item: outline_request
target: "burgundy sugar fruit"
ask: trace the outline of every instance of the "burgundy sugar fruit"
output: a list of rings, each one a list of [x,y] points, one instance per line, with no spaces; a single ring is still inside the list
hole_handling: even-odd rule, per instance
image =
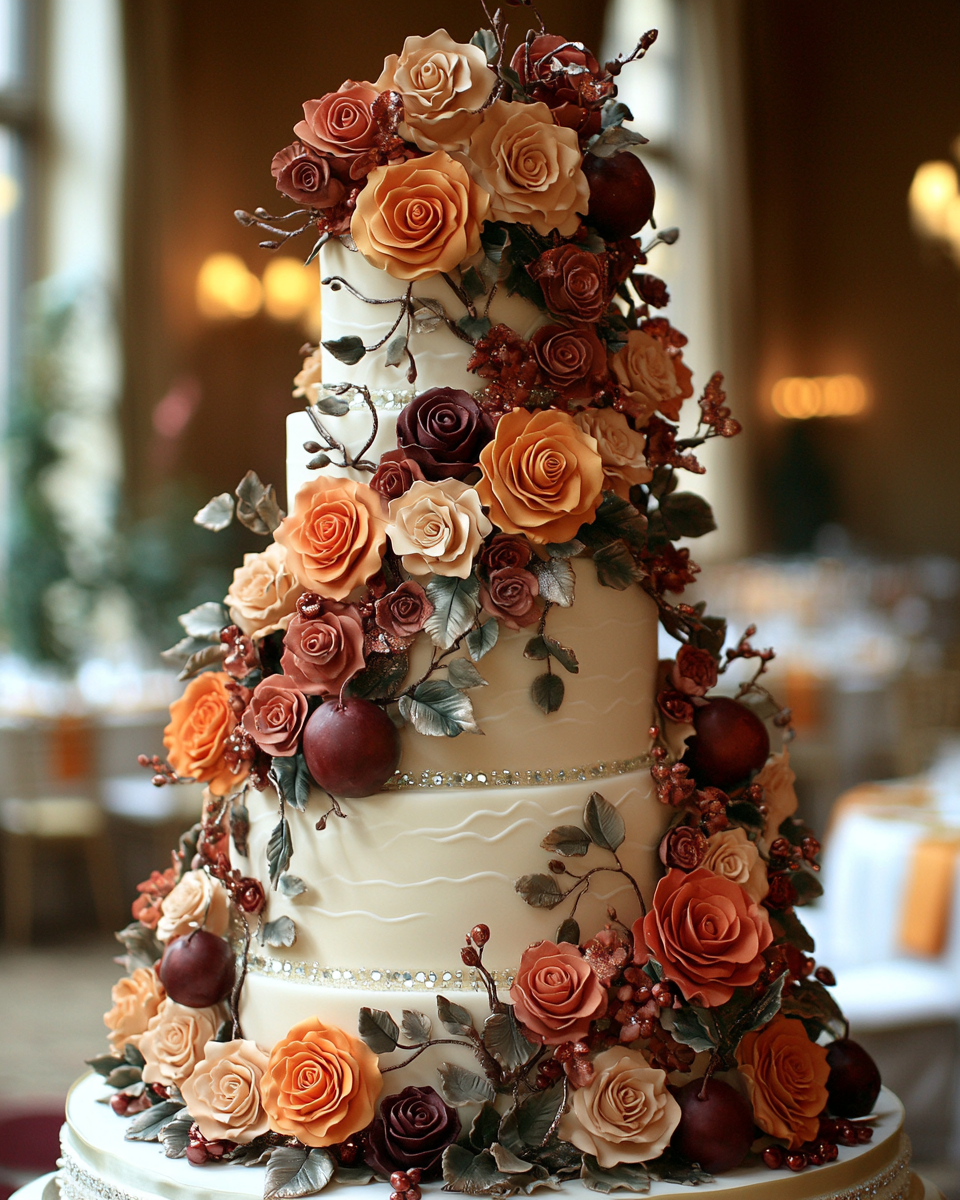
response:
[[[201,929],[171,940],[166,947],[159,968],[160,978],[170,998],[176,1003],[195,1008],[207,1007],[218,1003],[229,994],[235,980],[235,956],[230,944],[223,938]]]
[[[585,155],[583,167],[590,189],[588,221],[606,241],[616,241],[635,235],[649,221],[654,208],[655,192],[653,181],[640,159],[627,150],[605,158],[590,154]]]
[[[864,1117],[871,1113],[880,1091],[881,1081],[879,1070],[870,1055],[856,1042],[848,1038],[842,1038],[830,1043],[827,1048],[827,1060],[830,1070],[827,1086],[829,1111],[837,1117],[848,1118]]]
[[[700,784],[727,789],[764,765],[770,750],[769,735],[762,721],[745,705],[729,697],[718,697],[694,709],[695,736],[688,743],[689,749],[683,758]]]
[[[401,752],[399,733],[383,709],[365,699],[347,696],[341,705],[332,699],[325,702],[311,715],[304,729],[302,748],[307,767],[318,784],[337,798],[359,798],[377,793],[398,768]]]
[[[675,1097],[681,1109],[680,1123],[671,1140],[671,1145],[690,1161],[698,1163],[705,1171],[719,1173],[733,1169],[743,1162],[754,1139],[754,1120],[750,1105],[733,1087],[712,1077],[704,1086],[703,1079],[694,1079],[675,1092]]]

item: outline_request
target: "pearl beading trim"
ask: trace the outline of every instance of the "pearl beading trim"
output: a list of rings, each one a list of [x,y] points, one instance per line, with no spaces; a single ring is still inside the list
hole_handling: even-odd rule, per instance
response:
[[[477,788],[523,786],[532,787],[592,781],[631,773],[653,765],[651,754],[642,754],[626,760],[602,761],[583,766],[531,769],[523,771],[497,770],[473,772],[425,771],[416,776],[399,770],[384,786],[384,790],[401,790],[407,788]]]
[[[280,978],[300,983],[353,990],[411,992],[437,992],[446,990],[484,992],[485,988],[479,973],[469,968],[439,971],[423,969],[402,970],[371,968],[349,968],[331,967],[315,962],[281,960],[263,955],[252,954],[248,959],[247,973],[273,978]],[[490,972],[499,987],[509,988],[513,984],[516,973],[513,969]]]

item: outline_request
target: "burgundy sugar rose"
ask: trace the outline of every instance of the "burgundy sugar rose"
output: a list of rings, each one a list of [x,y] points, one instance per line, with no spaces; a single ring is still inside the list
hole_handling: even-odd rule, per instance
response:
[[[265,896],[263,887],[259,880],[251,877],[244,877],[239,880],[233,890],[233,897],[239,908],[247,914],[256,915],[262,910],[265,904]]]
[[[323,612],[315,619],[306,619],[299,614],[292,619],[283,639],[284,650],[281,660],[282,670],[300,690],[308,695],[337,695],[347,681],[364,668],[363,631],[359,611],[352,605],[329,601],[323,604]]]
[[[658,707],[669,720],[682,724],[691,725],[694,720],[694,706],[688,697],[675,689],[665,688],[658,693],[657,698]]]
[[[537,330],[530,342],[530,348],[541,370],[545,384],[569,398],[581,398],[592,395],[607,373],[607,354],[594,329],[588,326],[569,327],[564,325],[552,324]]]
[[[529,571],[514,566],[490,571],[487,582],[482,584],[480,590],[480,601],[483,608],[493,616],[512,629],[519,629],[533,624],[539,619],[540,611],[536,603],[539,592],[538,579]]]
[[[540,34],[530,43],[529,48],[524,43],[516,50],[511,65],[520,77],[521,84],[533,100],[546,103],[552,110],[557,124],[576,129],[582,138],[591,136],[600,130],[601,118],[599,107],[592,109],[583,106],[585,102],[598,102],[611,88],[605,81],[598,86],[601,75],[599,63],[589,51],[577,49],[560,35]],[[569,67],[586,68],[586,73],[568,75],[562,68]]]
[[[421,585],[413,581],[405,581],[394,591],[376,601],[375,614],[377,625],[387,633],[398,638],[414,637],[423,627],[426,621],[434,611],[434,606],[427,596]]]
[[[379,1174],[388,1177],[394,1172],[419,1168],[424,1178],[439,1177],[443,1151],[457,1139],[461,1129],[459,1117],[455,1109],[446,1104],[432,1087],[408,1086],[399,1093],[384,1098],[380,1101],[379,1112],[365,1132],[365,1162]]]
[[[678,691],[688,696],[702,696],[717,683],[718,675],[716,660],[707,651],[700,648],[684,645],[679,651],[671,673],[671,682]]]
[[[401,449],[382,453],[377,470],[371,478],[369,486],[380,494],[388,501],[399,498],[417,481],[424,479],[424,475],[418,464]]]
[[[680,825],[670,829],[661,841],[659,855],[662,863],[669,868],[674,867],[687,871],[692,871],[700,865],[707,851],[707,840],[703,833],[696,826]]]
[[[480,452],[494,436],[493,423],[466,391],[441,387],[427,390],[402,409],[397,424],[398,443],[408,457],[417,462],[427,480],[438,481],[448,478],[463,480],[478,468]]]
[[[607,309],[609,302],[608,277],[605,255],[596,255],[569,243],[544,252],[537,261],[528,267],[529,274],[540,284],[549,310],[559,316],[568,316],[585,323],[596,323]]]
[[[263,679],[254,690],[242,719],[243,728],[262,751],[273,756],[288,757],[296,754],[301,733],[308,714],[307,698],[289,675],[272,675]]]
[[[277,153],[272,160],[271,169],[279,191],[298,203],[320,209],[331,208],[344,198],[345,190],[343,184],[332,174],[329,160],[313,149],[297,141]]]
[[[497,535],[482,551],[480,557],[481,563],[490,571],[511,567],[518,568],[527,567],[532,556],[531,548],[524,540],[510,535]]]

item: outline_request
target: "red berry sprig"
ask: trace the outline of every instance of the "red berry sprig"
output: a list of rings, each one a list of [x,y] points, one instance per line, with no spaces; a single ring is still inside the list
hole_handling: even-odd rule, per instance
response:
[[[230,1141],[221,1139],[207,1140],[200,1132],[198,1125],[194,1123],[190,1128],[188,1136],[188,1145],[186,1151],[187,1160],[194,1165],[202,1165],[208,1161],[221,1159],[235,1148],[236,1144]]]
[[[773,1171],[785,1167],[795,1172],[803,1171],[809,1166],[820,1166],[836,1160],[839,1145],[850,1147],[867,1144],[873,1139],[873,1128],[868,1124],[843,1118],[837,1119],[821,1117],[817,1137],[794,1150],[789,1150],[778,1144],[774,1144],[764,1149],[761,1156],[765,1165]]]
[[[389,1200],[421,1200],[421,1191],[419,1185],[422,1177],[420,1168],[412,1168],[406,1171],[397,1171],[392,1173],[390,1177],[390,1183],[393,1190]]]

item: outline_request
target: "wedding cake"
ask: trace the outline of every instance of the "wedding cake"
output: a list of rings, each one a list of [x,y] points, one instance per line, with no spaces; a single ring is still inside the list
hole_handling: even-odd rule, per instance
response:
[[[677,485],[705,440],[738,434],[717,374],[702,387],[692,434],[681,437],[678,420],[695,393],[663,282],[643,269],[651,246],[677,237],[653,226],[654,191],[615,78],[645,56],[656,34],[604,66],[582,45],[537,29],[508,49],[500,13],[466,45],[442,31],[406,40],[374,83],[351,81],[311,102],[271,170],[293,213],[237,213],[274,247],[309,231],[322,280],[323,336],[294,382],[305,408],[288,418],[287,514],[253,472],[196,515],[211,530],[237,519],[265,540],[237,569],[229,593],[182,616],[185,637],[171,652],[187,682],[166,730],[167,761],[143,759],[159,783],[204,782],[204,811],[164,869],[142,884],[123,941],[127,969],[106,1016],[110,1045],[69,1099],[60,1190],[74,1197],[262,1195],[283,1200],[350,1183],[390,1184],[394,1200],[417,1200],[423,1186],[503,1196],[545,1188],[676,1196],[691,1184],[737,1196],[922,1196],[911,1172],[900,1107],[847,1031],[797,910],[819,894],[816,838],[799,820],[788,754],[789,718],[760,683],[772,653],[727,640],[725,622],[681,598],[698,570],[685,543],[714,528],[708,505]],[[738,689],[721,687],[727,666],[746,659],[757,669]],[[674,660],[657,661],[660,622],[680,645]]]

